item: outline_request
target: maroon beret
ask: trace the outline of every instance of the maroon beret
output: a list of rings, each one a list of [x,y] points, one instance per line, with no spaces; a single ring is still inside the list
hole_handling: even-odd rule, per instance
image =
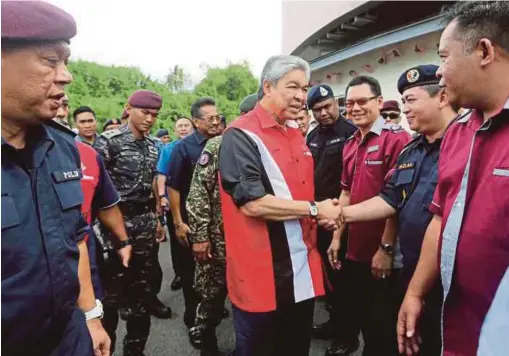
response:
[[[401,112],[401,110],[397,101],[394,100],[384,101],[383,107],[381,111],[394,111]]]
[[[43,1],[1,1],[1,14],[2,40],[51,41],[64,41],[69,42],[71,38],[75,36],[77,32],[76,23],[71,15],[59,8]]]
[[[128,100],[128,103],[133,107],[148,109],[155,109],[159,110],[162,105],[162,98],[157,94],[153,92],[146,90],[138,90],[131,95]]]

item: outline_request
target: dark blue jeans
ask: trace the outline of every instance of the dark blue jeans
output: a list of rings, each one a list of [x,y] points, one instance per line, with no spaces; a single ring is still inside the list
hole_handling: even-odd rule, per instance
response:
[[[244,311],[232,305],[236,338],[236,345],[234,356],[277,356],[281,355],[296,356],[307,356],[309,352],[313,321],[314,305],[314,299],[310,299],[299,303],[281,307],[272,312],[253,313]]]

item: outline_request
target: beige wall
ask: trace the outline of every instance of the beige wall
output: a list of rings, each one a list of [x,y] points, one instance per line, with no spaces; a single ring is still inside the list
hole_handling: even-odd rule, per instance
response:
[[[368,1],[324,1],[318,0],[314,1],[310,0],[283,0],[282,7],[282,54],[289,54],[293,51],[308,38],[319,30],[346,13],[347,13]]]
[[[441,35],[437,32],[401,43],[395,47],[401,50],[403,55],[399,58],[387,57],[387,64],[381,65],[377,63],[381,53],[380,50],[373,51],[330,66],[322,70],[313,72],[312,75],[312,81],[323,79],[327,73],[336,72],[343,72],[339,80],[329,83],[336,96],[343,96],[348,83],[352,78],[349,74],[350,70],[355,70],[360,75],[369,75],[374,77],[380,82],[383,95],[385,100],[398,100],[401,105],[400,95],[397,89],[397,81],[399,77],[403,72],[412,67],[423,64],[439,64],[440,60],[437,54],[437,44]],[[375,71],[372,73],[368,73],[361,68],[366,64],[371,64]],[[414,50],[416,44],[426,48],[426,51],[422,53],[416,53]],[[408,125],[405,119],[402,125],[408,129]]]

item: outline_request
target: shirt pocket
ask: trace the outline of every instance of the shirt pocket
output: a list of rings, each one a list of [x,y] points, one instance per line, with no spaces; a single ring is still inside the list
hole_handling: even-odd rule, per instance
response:
[[[63,182],[54,182],[53,186],[58,198],[62,211],[66,211],[75,207],[80,207],[84,200],[82,188],[80,182],[79,176],[78,178],[71,180]]]
[[[397,173],[397,177],[395,185],[398,186],[407,185],[412,183],[414,177],[415,171],[415,169],[402,169],[404,170],[399,170]]]
[[[2,194],[1,199],[1,230],[12,228],[17,226],[20,224],[20,220],[18,212],[16,205],[12,196],[6,194]]]

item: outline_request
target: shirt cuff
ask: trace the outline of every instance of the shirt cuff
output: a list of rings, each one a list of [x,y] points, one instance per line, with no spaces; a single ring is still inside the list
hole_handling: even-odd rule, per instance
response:
[[[119,197],[118,200],[113,203],[106,206],[100,207],[99,209],[101,210],[110,208],[118,204],[121,200]]]
[[[443,210],[441,206],[439,205],[434,201],[432,201],[429,207],[430,212],[441,217],[443,216]]]
[[[254,181],[242,181],[236,185],[236,186],[233,190],[231,195],[237,207],[241,207],[251,201],[253,201],[261,198],[267,194],[266,190],[260,182]]]
[[[394,209],[397,211],[399,211],[399,201],[396,199],[394,199],[394,196],[390,196],[392,195],[384,190],[379,195],[380,198],[382,199],[389,205]]]

